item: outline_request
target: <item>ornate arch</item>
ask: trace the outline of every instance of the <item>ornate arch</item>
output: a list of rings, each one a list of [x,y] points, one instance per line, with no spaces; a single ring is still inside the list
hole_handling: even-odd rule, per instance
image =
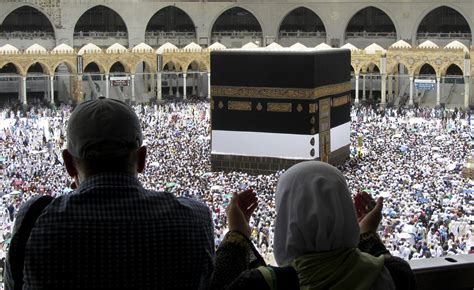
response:
[[[145,28],[145,33],[147,28],[150,23],[150,22],[155,16],[157,14],[161,11],[169,7],[172,8],[174,8],[181,11],[190,19],[192,24],[193,24],[194,28],[194,32],[197,33],[196,31],[195,22],[187,12],[183,9],[179,7],[171,5],[167,5],[161,8],[151,15],[146,23]]]
[[[365,67],[367,71],[369,70],[370,66],[374,65],[372,66],[376,67],[378,67],[376,68],[380,71],[378,72],[381,73],[380,68],[380,64],[377,64],[377,63],[373,61],[370,61],[366,63],[366,67]],[[372,72],[373,74],[373,71]]]
[[[89,64],[94,63],[98,66],[99,70],[100,73],[103,74],[106,72],[104,65],[99,60],[92,58],[84,62],[83,66],[84,70]]]
[[[440,71],[440,67],[438,65],[434,65],[431,61],[432,60],[421,60],[423,61],[419,61],[415,64],[414,71],[414,75],[420,75],[420,71],[422,67],[426,64],[430,65],[434,70],[436,76],[440,76],[441,75]]]
[[[395,29],[395,32],[398,39],[401,30],[399,25],[395,17],[393,17],[388,13],[386,12],[390,10],[376,3],[371,3],[371,5],[367,5],[363,4],[358,5],[360,8],[347,19],[344,26],[345,27],[344,32],[344,38],[347,31],[348,26],[350,22],[356,14],[363,10],[367,8],[373,7],[378,9],[385,13],[389,18],[391,21]]]
[[[75,74],[76,74],[77,70],[76,64],[69,61],[69,60],[64,59],[56,61],[56,62],[51,65],[50,70],[52,73],[53,74],[54,74],[57,67],[61,64],[65,63],[67,66],[70,73]]]
[[[302,4],[304,5],[294,5],[291,9],[286,11],[286,13],[281,17],[280,18],[276,31],[276,35],[278,35],[279,31],[284,19],[291,13],[295,10],[299,8],[305,8],[309,10],[315,14],[321,21],[324,28],[325,33],[327,33],[327,26],[323,19],[321,18],[320,14],[316,13],[318,12],[313,10],[315,9],[306,6],[306,5]]]
[[[15,66],[18,75],[26,75],[26,71],[23,67],[23,66],[13,61],[5,61],[1,63],[0,64],[0,68],[2,68],[6,65],[11,63],[11,64]]]
[[[210,66],[209,61],[207,62],[203,61],[199,61],[199,65],[202,72],[203,71],[209,72],[210,70]]]
[[[126,19],[120,13],[109,5],[105,4],[107,3],[102,2],[101,4],[92,4],[82,11],[82,13],[78,14],[79,16],[71,23],[74,23],[73,32],[75,32],[75,29],[79,20],[85,13],[94,8],[99,6],[103,6],[110,9],[112,11],[116,13],[120,17],[124,24],[127,31],[127,36],[129,33],[129,29],[128,25],[124,19]]]
[[[108,59],[106,69],[106,73],[110,73],[110,70],[114,64],[119,63],[124,67],[124,73],[131,73],[130,64],[126,61],[121,58],[120,55],[119,55],[112,58]]]
[[[174,69],[174,70],[172,71],[177,72],[181,71],[181,67],[179,63],[172,59],[169,59],[165,62],[163,62],[163,66],[162,69],[164,69],[168,64],[172,64]]]
[[[25,73],[27,74],[30,67],[35,64],[38,63],[42,68],[44,73],[48,75],[51,75],[50,66],[42,60],[31,60],[25,64]]]
[[[155,73],[156,71],[156,65],[153,65],[148,59],[139,57],[141,58],[139,58],[131,62],[130,63],[130,69],[131,67],[130,73],[136,73],[136,69],[139,64],[145,63],[148,68],[150,69],[149,73]]]
[[[247,11],[252,15],[254,16],[258,23],[262,32],[262,35],[264,35],[263,27],[262,22],[256,15],[255,12],[250,8],[244,6],[246,5],[238,4],[239,5],[235,4],[234,5],[230,5],[221,10],[219,13],[217,13],[210,23],[212,23],[212,25],[210,25],[210,30],[208,34],[209,39],[213,38],[212,37],[212,32],[215,24],[217,20],[221,16],[227,11],[233,8],[240,8]]]
[[[410,70],[408,64],[404,61],[406,60],[399,59],[401,60],[395,60],[391,61],[387,60],[387,74],[393,74],[396,72],[397,66],[401,64],[402,65],[406,68],[409,73]]]
[[[28,6],[35,9],[44,15],[48,20],[53,30],[56,39],[57,32],[55,23],[49,14],[44,11],[41,6],[35,4],[29,3],[21,3],[21,5],[20,5],[8,10],[8,11],[3,18],[0,18],[0,23],[3,23],[6,18],[14,11],[25,6]]]
[[[445,63],[447,64],[441,66],[440,69],[440,71],[441,75],[445,76],[449,67],[451,67],[453,65],[457,66],[461,71],[463,75],[465,74],[463,66],[464,66],[464,63],[461,64],[457,62],[453,62],[449,63]]]
[[[473,20],[469,18],[469,16],[464,13],[464,10],[451,4],[445,2],[445,3],[437,5],[438,6],[431,6],[424,10],[424,11],[414,23],[413,28],[412,34],[412,39],[416,40],[417,36],[417,32],[419,27],[421,23],[428,14],[437,9],[441,7],[445,6],[454,10],[460,14],[465,19],[468,24],[471,31],[471,42],[472,40],[472,36],[474,33],[474,27],[472,21]]]

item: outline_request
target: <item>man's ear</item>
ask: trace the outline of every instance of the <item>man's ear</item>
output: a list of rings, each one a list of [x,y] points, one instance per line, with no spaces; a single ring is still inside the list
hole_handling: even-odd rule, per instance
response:
[[[146,160],[147,150],[146,146],[143,146],[138,149],[137,168],[137,173],[143,173],[143,172],[145,168]]]
[[[75,177],[78,175],[78,171],[73,161],[73,156],[69,153],[67,149],[65,149],[62,151],[62,155],[65,167],[67,172],[69,176],[74,177]]]

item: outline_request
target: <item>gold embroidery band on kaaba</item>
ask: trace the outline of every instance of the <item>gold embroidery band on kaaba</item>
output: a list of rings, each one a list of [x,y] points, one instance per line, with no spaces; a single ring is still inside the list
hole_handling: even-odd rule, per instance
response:
[[[332,106],[335,107],[344,105],[351,102],[351,97],[348,95],[344,95],[346,96],[343,96],[332,99]]]
[[[290,103],[268,103],[267,106],[267,111],[270,112],[291,112],[292,110],[292,104]]]
[[[346,82],[344,83],[334,84],[311,89],[293,88],[256,87],[248,87],[226,86],[211,86],[211,93],[213,96],[230,97],[260,98],[291,99],[314,99],[344,93],[350,91],[352,87],[351,82]]]
[[[251,102],[235,101],[229,101],[228,104],[228,110],[232,110],[247,111],[251,111],[252,107],[252,103]]]

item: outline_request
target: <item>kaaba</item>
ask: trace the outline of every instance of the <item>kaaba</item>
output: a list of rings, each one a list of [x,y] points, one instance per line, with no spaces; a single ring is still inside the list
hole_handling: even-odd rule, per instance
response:
[[[230,171],[237,170],[255,174],[275,172],[305,160],[319,160],[335,164],[342,162],[349,157],[351,89],[350,76],[350,51],[342,49],[330,49],[321,51],[312,50],[302,51],[269,51],[261,50],[246,51],[236,50],[216,51],[211,53],[211,166],[214,171]]]

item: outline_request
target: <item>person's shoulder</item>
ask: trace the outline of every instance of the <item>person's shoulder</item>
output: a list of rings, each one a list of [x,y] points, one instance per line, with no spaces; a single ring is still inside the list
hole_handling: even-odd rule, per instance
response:
[[[26,213],[27,213],[38,208],[44,208],[54,200],[54,198],[48,195],[39,196],[38,194],[38,196],[34,196],[32,197],[22,204],[18,212],[17,219],[22,219]]]
[[[208,206],[204,203],[195,199],[190,198],[186,197],[177,197],[178,202],[182,205],[192,210],[194,213],[208,217],[210,214],[210,210]]]
[[[171,193],[164,191],[156,191],[146,190],[148,195],[153,198],[157,198],[168,203],[173,204],[182,210],[188,213],[187,214],[195,217],[201,219],[208,221],[210,218],[210,210],[208,206],[204,203],[198,200],[192,198],[186,197],[178,197]]]
[[[413,272],[408,262],[400,258],[391,255],[387,255],[385,259],[384,265],[389,271],[395,284],[397,289],[415,289],[417,288],[416,284],[416,280]]]

